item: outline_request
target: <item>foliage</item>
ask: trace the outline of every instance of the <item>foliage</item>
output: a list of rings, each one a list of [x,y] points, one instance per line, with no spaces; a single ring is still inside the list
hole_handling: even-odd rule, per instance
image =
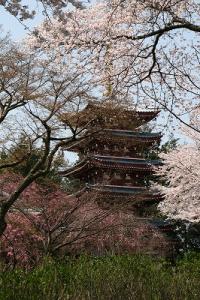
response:
[[[74,260],[57,262],[47,258],[42,265],[31,271],[26,272],[19,269],[12,271],[1,272],[0,279],[0,299],[17,299],[15,300],[35,299],[33,300],[48,298],[49,300],[58,299],[109,299],[157,299],[180,300],[185,299],[198,300],[200,291],[199,283],[200,275],[200,257],[197,255],[190,255],[178,261],[176,266],[173,266],[168,262],[158,259],[153,259],[147,256],[142,256],[138,255],[132,256],[125,255],[121,256],[91,257],[84,256]]]
[[[18,143],[12,146],[8,149],[2,149],[0,153],[0,165],[16,160],[21,161],[21,163],[10,167],[10,171],[21,175],[24,177],[28,175],[28,174],[36,163],[41,157],[44,149],[36,145],[32,146],[31,152],[26,159],[23,159],[25,153],[29,153],[29,141],[27,140],[27,136],[22,135],[19,139]],[[36,179],[36,182],[42,183],[46,185],[49,184],[55,183],[61,186],[64,186],[66,180],[59,175],[59,169],[67,167],[67,163],[63,155],[63,151],[58,151],[55,156],[52,165],[51,170],[42,178]]]
[[[164,153],[162,152],[167,153],[171,151],[171,150],[175,150],[177,147],[178,139],[172,137],[171,139],[162,145],[161,144],[160,153]]]
[[[200,223],[186,222],[183,220],[179,220],[181,221],[171,221],[171,224],[173,224],[174,230],[174,234],[176,234],[177,244],[177,251],[180,253],[187,253],[191,251],[194,251],[199,252],[200,250]]]

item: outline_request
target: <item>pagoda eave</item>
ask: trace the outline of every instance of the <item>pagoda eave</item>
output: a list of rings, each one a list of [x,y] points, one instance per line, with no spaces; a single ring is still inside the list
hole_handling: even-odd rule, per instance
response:
[[[162,164],[161,160],[148,160],[140,158],[122,157],[114,156],[110,156],[94,155],[92,158],[92,162],[91,160],[92,165],[97,166],[104,168],[119,169],[133,170],[144,171],[152,171],[154,167],[155,166],[159,166]]]
[[[91,139],[85,140],[83,140],[79,143],[73,144],[70,148],[70,150],[68,146],[68,150],[78,152],[81,150],[93,148],[95,144],[98,144],[103,141],[104,145],[109,145],[116,144],[121,145],[136,146],[140,148],[146,147],[150,147],[154,145],[159,145],[161,138],[161,136],[145,138],[143,137],[136,136],[132,137],[128,136],[112,136],[104,134],[104,136],[102,135],[96,136]]]
[[[163,195],[150,193],[147,188],[135,187],[107,185],[102,186],[90,185],[88,188],[92,191],[96,193],[96,195],[101,196],[105,196],[109,198],[117,197],[123,199],[124,197],[134,199],[138,201],[137,202],[149,201],[158,202],[162,199],[163,199]]]
[[[115,170],[115,171],[131,173],[140,172],[151,173],[153,170],[154,166],[158,165],[158,166],[162,163],[158,160],[149,162],[143,159],[138,159],[114,157],[110,158],[110,161],[108,156],[94,156],[84,160],[70,169],[60,172],[61,175],[65,177],[68,176],[73,176],[79,178],[86,175],[89,172],[96,169],[103,170]]]

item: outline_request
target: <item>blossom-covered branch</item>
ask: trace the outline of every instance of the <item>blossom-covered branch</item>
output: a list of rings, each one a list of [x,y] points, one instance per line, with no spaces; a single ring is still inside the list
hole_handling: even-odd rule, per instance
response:
[[[198,75],[200,56],[198,35],[200,31],[200,25],[198,19],[200,8],[196,1],[189,0],[151,1],[147,0],[143,1],[136,0],[128,1],[103,1],[83,10],[78,9],[68,15],[64,14],[64,21],[59,19],[44,23],[35,30],[35,35],[29,39],[29,46],[43,49],[47,54],[53,49],[57,51],[57,60],[66,55],[73,52],[73,56],[80,68],[86,72],[92,86],[99,86],[101,98],[107,95],[105,88],[109,82],[112,87],[109,92],[109,96],[116,99],[131,99],[132,103],[140,107],[150,107],[155,106],[163,108],[182,121],[181,115],[187,113],[198,104],[200,95],[200,83]],[[87,62],[87,69],[82,63]],[[187,36],[190,32],[191,39]]]

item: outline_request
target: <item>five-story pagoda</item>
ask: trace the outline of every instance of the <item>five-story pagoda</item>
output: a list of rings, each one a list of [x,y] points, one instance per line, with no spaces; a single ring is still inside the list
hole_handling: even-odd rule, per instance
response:
[[[149,178],[153,171],[154,166],[160,165],[160,160],[151,160],[149,154],[154,149],[158,148],[161,137],[161,133],[144,132],[140,129],[159,114],[159,110],[145,111],[141,111],[131,110],[120,105],[113,106],[113,103],[108,102],[105,104],[89,103],[83,110],[75,114],[67,114],[63,116],[63,120],[69,122],[75,126],[81,128],[88,128],[84,132],[85,137],[80,141],[73,144],[69,150],[77,152],[80,158],[79,162],[71,168],[62,172],[63,176],[79,179],[85,186],[87,192],[96,193],[99,199],[118,201],[119,200],[130,200],[133,206],[148,206],[160,200],[160,195],[154,194],[149,190]]]

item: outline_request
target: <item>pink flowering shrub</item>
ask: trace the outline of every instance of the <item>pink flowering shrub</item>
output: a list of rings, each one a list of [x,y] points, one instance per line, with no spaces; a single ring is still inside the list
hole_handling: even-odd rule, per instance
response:
[[[3,260],[5,262],[14,266],[18,264],[25,267],[29,266],[34,265],[38,262],[42,255],[42,248],[41,241],[42,243],[42,238],[34,229],[31,223],[28,219],[17,212],[11,212],[8,216],[8,224],[5,232],[1,240],[0,249],[0,256]]]
[[[144,221],[137,219],[132,212],[120,212],[119,209],[101,209],[95,200],[95,197],[91,197],[90,193],[83,197],[72,197],[62,190],[55,184],[48,185],[43,184],[33,183],[24,192],[19,200],[10,212],[7,219],[8,225],[0,244],[0,256],[4,261],[13,265],[17,264],[26,267],[35,266],[44,255],[59,255],[88,253],[98,255],[104,254],[108,252],[120,253],[129,252],[136,252],[161,253],[165,250],[167,243],[163,235],[150,225]],[[14,174],[4,174],[0,176],[1,188],[5,193],[11,193],[21,176]]]

